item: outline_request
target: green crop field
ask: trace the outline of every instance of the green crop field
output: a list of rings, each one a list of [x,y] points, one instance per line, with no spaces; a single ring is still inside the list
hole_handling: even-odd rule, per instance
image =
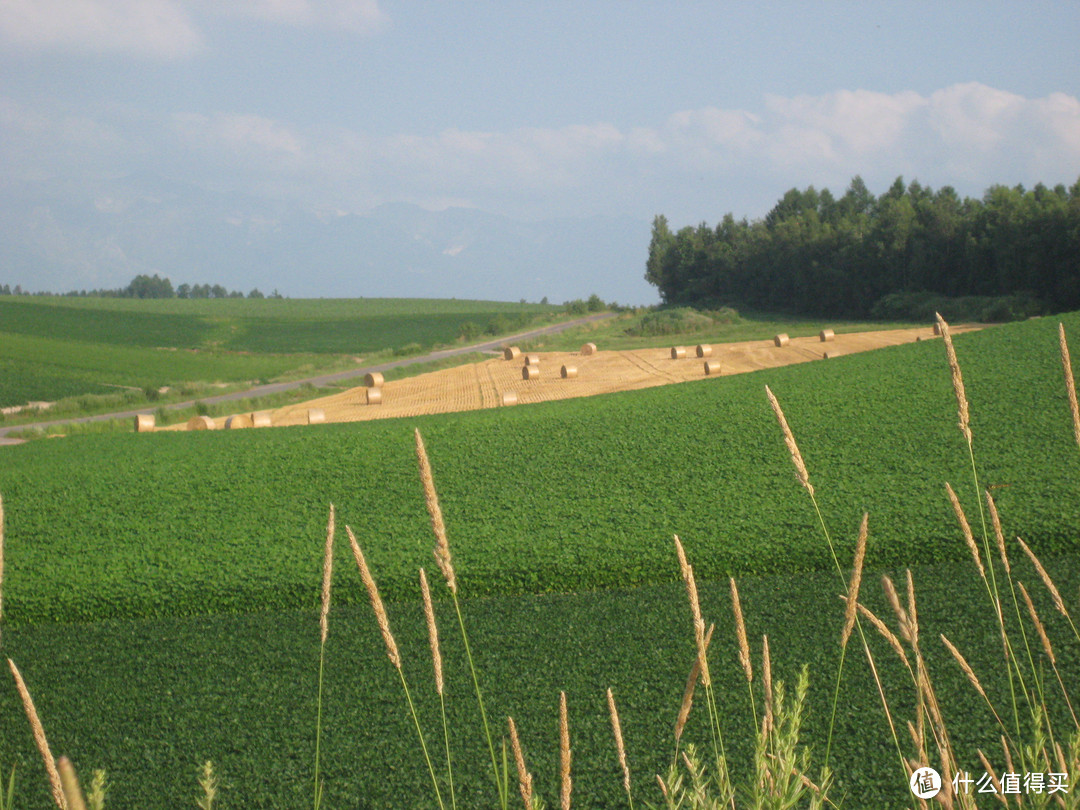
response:
[[[925,638],[947,631],[998,698],[1009,688],[994,671],[992,625],[942,486],[951,480],[970,515],[978,510],[942,344],[929,341],[824,362],[603,397],[437,417],[232,433],[85,436],[3,449],[0,483],[6,509],[3,652],[21,665],[58,750],[72,754],[80,768],[108,767],[119,806],[193,794],[197,764],[213,757],[237,806],[298,806],[307,800],[313,748],[320,572],[327,503],[356,531],[384,595],[433,734],[439,705],[430,692],[415,570],[433,567],[431,538],[412,448],[414,426],[423,431],[434,469],[482,679],[498,722],[513,712],[544,798],[556,796],[557,697],[569,692],[578,806],[613,806],[621,788],[602,694],[611,685],[619,701],[636,783],[646,797],[671,750],[670,732],[694,649],[670,536],[680,534],[701,583],[707,621],[717,621],[719,695],[736,763],[747,764],[750,722],[733,640],[726,576],[738,576],[756,652],[767,631],[780,675],[792,684],[802,662],[811,665],[811,714],[806,733],[820,755],[836,663],[842,592],[806,493],[799,486],[763,389],[767,383],[782,401],[846,567],[861,514],[871,514],[866,603],[887,615],[875,574],[914,565]],[[956,337],[968,389],[980,480],[995,491],[1008,536],[1022,535],[1051,565],[1067,595],[1077,593],[1080,454],[1073,442],[1057,350],[1056,320],[1042,319]],[[431,805],[407,717],[349,552],[338,545],[328,659],[325,762],[329,803],[405,807]],[[898,806],[907,796],[864,660],[846,670],[835,767],[850,806]],[[949,705],[951,732],[986,749],[996,739],[985,712],[947,652],[935,645],[927,657]],[[20,806],[46,806],[44,779],[9,680],[0,686],[0,716],[18,732],[0,737],[0,766],[18,761]],[[480,737],[455,739],[465,807],[487,803]],[[449,640],[450,710],[457,729],[474,726],[467,671]],[[907,706],[903,671],[880,644],[886,686]],[[1065,646],[1059,664],[1075,678],[1080,665],[1074,647]],[[1052,632],[1061,630],[1043,593],[1033,591]],[[1062,318],[1070,333],[1080,335],[1080,314]],[[978,766],[971,744],[961,742],[971,770]],[[437,605],[449,638],[449,604]],[[689,733],[704,743],[702,720]]]
[[[0,406],[19,405],[32,401],[49,401],[86,394],[103,394],[118,387],[146,388],[189,383],[236,383],[292,377],[309,372],[342,370],[355,362],[354,355],[405,349],[412,353],[454,341],[466,330],[503,334],[556,316],[557,307],[477,301],[451,301],[418,299],[286,300],[269,299],[157,300],[1,296],[0,301]]]

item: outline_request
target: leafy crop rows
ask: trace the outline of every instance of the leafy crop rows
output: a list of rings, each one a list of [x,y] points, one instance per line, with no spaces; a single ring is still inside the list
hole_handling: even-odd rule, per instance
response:
[[[214,759],[225,786],[223,806],[303,806],[309,799],[314,736],[318,630],[317,612],[264,612],[226,616],[38,626],[5,631],[4,652],[20,662],[55,751],[70,754],[81,769],[107,768],[115,806],[160,806],[165,796],[179,805],[193,793],[195,769],[207,758]],[[658,801],[653,774],[664,771],[673,750],[672,729],[694,651],[688,610],[681,584],[556,596],[479,598],[463,605],[493,723],[514,715],[539,793],[551,801],[557,795],[558,691],[568,692],[574,763],[574,805],[585,807],[620,806],[621,784],[603,692],[610,685],[619,703],[635,791]],[[417,808],[431,805],[400,690],[368,605],[331,611],[322,760],[329,806]],[[769,636],[776,677],[793,684],[800,666],[811,669],[810,715],[804,732],[819,765],[823,753],[842,615],[835,572],[738,578],[756,667],[763,633]],[[994,739],[983,705],[944,648],[929,641],[943,631],[962,648],[994,701],[1005,701],[1009,686],[997,662],[986,597],[968,561],[914,569],[920,620],[932,670],[955,739]],[[888,730],[865,662],[854,658],[846,669],[834,758],[839,791],[855,807],[902,807],[908,790],[896,771]],[[717,628],[710,656],[725,737],[739,782],[748,778],[751,710],[738,661],[727,583],[701,583],[702,609]],[[472,808],[491,805],[482,741],[469,732],[479,723],[460,640],[451,630],[451,607],[445,599],[435,605],[441,624],[459,803]],[[0,680],[0,714],[5,720],[0,762],[18,765],[18,807],[48,807],[46,779],[10,678]],[[424,723],[435,729],[439,712],[416,585],[408,603],[391,605],[390,618]],[[900,711],[911,698],[910,681],[882,638],[869,638],[890,698]],[[1080,576],[1075,559],[1046,560],[1063,591],[1075,595]],[[863,601],[893,623],[874,571],[867,571]],[[1041,591],[1035,597],[1052,635],[1059,639],[1069,631]],[[703,714],[692,717],[685,740],[708,743]],[[1080,675],[1075,655],[1061,659],[1065,677]],[[978,767],[977,752],[962,747],[959,754],[973,771]],[[664,545],[664,568],[676,568],[670,543]],[[342,548],[335,570],[342,571],[353,562]],[[1033,583],[1037,577],[1023,561],[1017,572]],[[335,577],[335,602],[348,589]],[[701,549],[692,562],[703,562],[710,549]]]
[[[311,555],[331,500],[363,538],[385,594],[394,599],[410,593],[417,566],[431,564],[430,541],[412,449],[412,428],[419,425],[427,441],[460,574],[468,595],[562,592],[673,581],[668,542],[677,531],[690,552],[711,549],[695,567],[701,577],[827,569],[829,563],[763,393],[768,382],[786,408],[830,525],[855,527],[863,510],[869,511],[876,540],[868,559],[877,566],[961,560],[966,554],[944,495],[943,481],[952,480],[968,508],[975,509],[941,343],[926,342],[825,362],[623,394],[519,408],[403,420],[229,433],[93,436],[7,448],[0,484],[9,513],[4,612],[11,623],[309,608],[318,600],[317,560]],[[1041,554],[1075,552],[1080,459],[1061,437],[1070,431],[1058,365],[1055,322],[1043,320],[961,336],[956,341],[971,398],[975,439],[984,482],[993,487],[1012,534],[1020,534]],[[1066,325],[1080,335],[1080,317],[1071,316]]]

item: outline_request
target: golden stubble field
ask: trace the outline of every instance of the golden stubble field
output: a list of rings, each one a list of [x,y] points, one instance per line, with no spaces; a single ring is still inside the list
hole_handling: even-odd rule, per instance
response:
[[[336,394],[266,412],[257,423],[290,426],[322,422],[349,422],[520,405],[652,387],[705,378],[705,361],[714,364],[709,376],[716,376],[716,363],[722,376],[812,361],[825,362],[832,358],[936,337],[932,327],[840,334],[825,342],[818,336],[793,338],[781,347],[774,339],[711,345],[711,354],[704,358],[697,357],[696,344],[675,344],[661,348],[583,352],[549,352],[529,353],[538,357],[538,373],[531,380],[522,377],[526,354],[509,360],[501,354],[488,360],[385,383],[375,388],[360,386]],[[251,414],[237,414],[233,426],[251,426]],[[677,345],[685,349],[685,357],[673,359],[672,348]],[[563,366],[576,368],[576,376],[562,377]],[[228,417],[213,419],[215,428],[225,428]],[[184,430],[189,427],[182,423],[161,430]],[[952,332],[969,331],[977,326],[958,326]]]

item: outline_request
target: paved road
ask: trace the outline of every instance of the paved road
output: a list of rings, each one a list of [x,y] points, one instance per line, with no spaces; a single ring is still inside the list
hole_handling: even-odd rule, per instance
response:
[[[376,365],[367,366],[290,382],[268,384],[233,393],[201,398],[199,401],[210,404],[230,401],[276,393],[296,388],[306,383],[321,386],[347,379],[361,377],[370,372],[384,372],[390,369],[474,352],[499,350],[506,345],[561,331],[595,321],[613,317],[614,313],[599,313],[584,317],[484,342],[456,348],[440,350],[421,356],[399,359]],[[52,420],[6,427],[0,427],[0,444],[16,443],[20,440],[6,438],[9,431],[37,428],[46,429],[51,426],[74,423],[81,423],[123,418],[132,418],[138,414],[153,414],[159,406],[149,405],[143,408],[100,415]],[[163,405],[168,411],[192,406],[195,400]]]

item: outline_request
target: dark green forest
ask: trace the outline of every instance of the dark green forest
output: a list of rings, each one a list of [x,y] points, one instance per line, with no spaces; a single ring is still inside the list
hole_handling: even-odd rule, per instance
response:
[[[1080,309],[1080,180],[1068,188],[992,186],[981,199],[961,198],[951,186],[936,190],[898,178],[884,194],[875,198],[858,175],[839,199],[827,189],[789,190],[763,219],[750,221],[727,214],[714,228],[703,223],[672,232],[663,214],[654,218],[645,278],[657,287],[664,303],[703,306],[725,305],[816,316],[863,318],[924,318],[938,308],[945,317],[1008,320],[1046,312]]]

